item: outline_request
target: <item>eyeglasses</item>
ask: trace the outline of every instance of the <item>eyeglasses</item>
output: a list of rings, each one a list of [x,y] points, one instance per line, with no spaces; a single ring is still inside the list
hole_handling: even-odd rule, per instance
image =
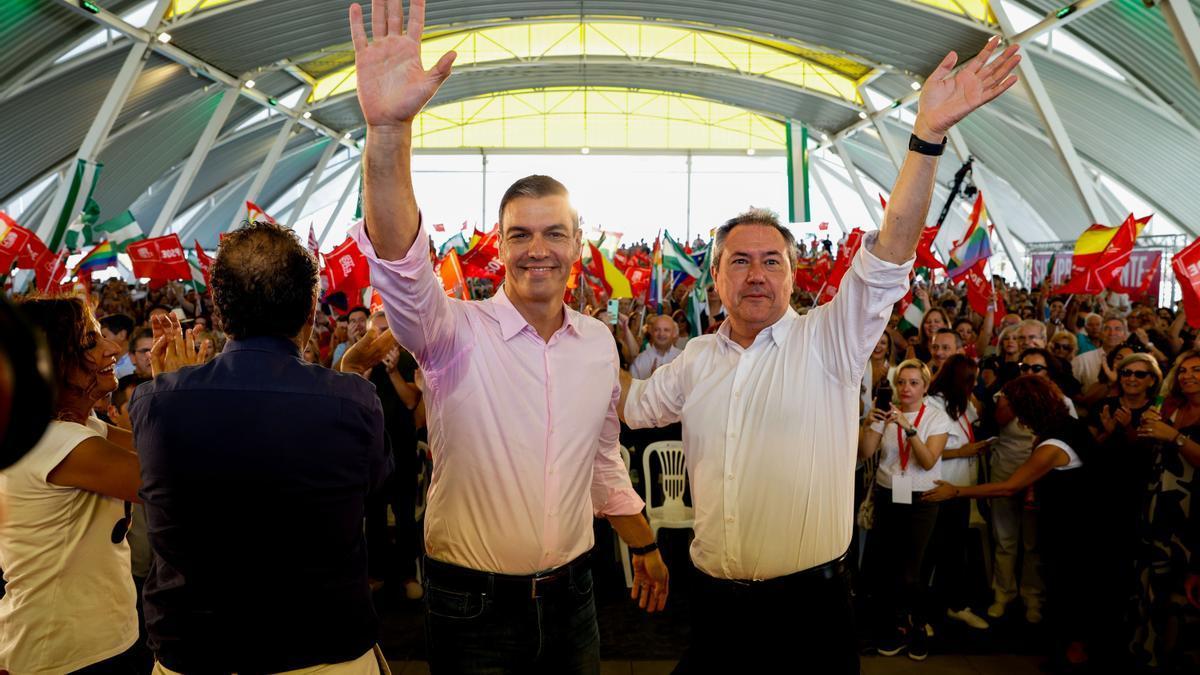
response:
[[[1036,374],[1039,374],[1048,370],[1047,366],[1036,364],[1027,364],[1021,363],[1019,367],[1020,372],[1025,373],[1032,372]]]
[[[1128,377],[1133,377],[1139,380],[1148,378],[1152,376],[1152,373],[1148,371],[1137,371],[1127,368],[1119,371],[1118,375],[1123,378]]]
[[[1072,345],[1066,344],[1052,344],[1051,349],[1055,351],[1072,351]]]

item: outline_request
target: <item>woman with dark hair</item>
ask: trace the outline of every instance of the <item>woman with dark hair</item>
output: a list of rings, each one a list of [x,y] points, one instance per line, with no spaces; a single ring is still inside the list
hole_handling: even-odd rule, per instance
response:
[[[941,329],[950,329],[950,321],[945,311],[937,307],[930,307],[925,313],[921,321],[918,336],[918,342],[909,358],[916,358],[924,362],[929,362],[931,355],[930,349],[933,338]]]
[[[1188,527],[1194,528],[1197,517],[1195,488],[1200,457],[1200,351],[1189,350],[1181,353],[1166,378],[1163,390],[1165,398],[1160,414],[1152,408],[1143,413],[1138,433],[1141,438],[1153,442],[1154,453],[1147,493],[1149,500],[1146,512],[1146,546],[1142,560],[1138,560],[1138,593],[1135,650],[1140,665],[1156,666],[1166,671],[1185,668],[1184,650],[1196,648],[1197,642],[1187,637],[1187,598],[1185,591],[1189,570],[1194,574],[1200,569],[1200,538],[1187,536]]]
[[[942,457],[942,479],[953,484],[972,485],[978,481],[978,456],[990,446],[991,439],[976,440],[976,425],[980,418],[980,405],[973,395],[978,371],[975,361],[964,355],[958,354],[948,358],[931,383],[927,401],[930,406],[941,410],[953,421]],[[985,629],[989,627],[987,622],[972,611],[968,604],[970,590],[966,575],[968,562],[966,558],[971,502],[964,500],[944,504],[939,511],[927,559],[926,579],[935,571],[934,578],[941,602],[946,605],[946,616],[974,628]]]
[[[19,307],[32,324],[42,331],[48,344],[57,385],[56,416],[34,448],[23,459],[0,474],[0,495],[7,499],[8,521],[0,531],[0,564],[7,583],[5,596],[0,601],[0,665],[12,672],[67,672],[87,668],[95,672],[111,672],[132,666],[129,650],[138,638],[136,599],[126,535],[130,526],[131,502],[139,502],[140,469],[131,432],[102,422],[92,414],[95,404],[118,387],[114,368],[122,346],[104,337],[88,305],[78,298],[36,299],[23,301]],[[171,341],[171,363],[184,364],[195,358],[194,346]],[[156,340],[156,363],[161,371],[166,360],[167,337]],[[179,337],[179,322],[171,315],[169,332]],[[157,331],[164,331],[166,320],[158,320]]]
[[[877,342],[868,362],[868,366],[864,371],[863,383],[860,389],[862,401],[862,415],[865,416],[873,404],[877,393],[881,387],[890,386],[890,380],[894,370],[894,365],[892,361],[893,347],[892,338],[888,331],[885,331]]]
[[[1031,347],[1022,350],[1019,355],[1018,362],[1018,374],[1023,375],[1033,372],[1036,374],[1036,368],[1040,366],[1044,367],[1049,377],[1068,398],[1074,398],[1079,392],[1081,387],[1072,372],[1069,363],[1052,354],[1047,348]]]
[[[1088,497],[1091,493],[1088,473],[1083,469],[1091,447],[1091,436],[1082,422],[1070,416],[1061,391],[1048,378],[1025,374],[1007,384],[1002,392],[1017,419],[1035,435],[1034,448],[1028,459],[1005,480],[972,486],[956,485],[939,479],[936,487],[923,495],[922,500],[937,503],[957,498],[1012,497],[1037,482],[1039,546],[1050,596],[1048,612],[1054,644],[1053,661],[1059,666],[1080,667],[1088,661],[1086,642],[1091,636],[1094,587],[1091,571],[1095,563],[1093,525],[1104,525],[1095,521]]]

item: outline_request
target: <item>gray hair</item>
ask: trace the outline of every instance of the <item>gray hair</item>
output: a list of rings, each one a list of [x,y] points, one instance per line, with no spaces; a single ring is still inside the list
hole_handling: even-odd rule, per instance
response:
[[[1022,328],[1035,327],[1038,329],[1041,334],[1043,339],[1047,339],[1047,328],[1044,322],[1034,319],[1028,319],[1023,321],[1019,324],[1017,324],[1018,329]]]
[[[727,221],[716,230],[713,241],[711,257],[711,268],[717,269],[723,252],[726,238],[733,229],[741,225],[758,225],[772,227],[781,234],[785,242],[786,252],[791,270],[795,271],[797,263],[796,241],[792,232],[780,223],[778,215],[769,209],[761,208],[752,208]]]

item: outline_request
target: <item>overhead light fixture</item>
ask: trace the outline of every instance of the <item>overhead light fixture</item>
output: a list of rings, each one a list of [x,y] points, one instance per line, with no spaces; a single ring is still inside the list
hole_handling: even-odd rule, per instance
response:
[[[267,101],[269,105],[274,106],[278,105],[278,101],[279,100],[274,97],[268,97]]]
[[[100,13],[100,7],[95,3],[88,0],[84,0],[79,4],[83,9],[91,13],[96,14]]]
[[[251,79],[245,81],[244,86],[249,89],[253,89],[254,88],[256,84],[255,80]]]
[[[312,115],[311,111],[305,111],[302,116],[305,119],[311,119]]]
[[[585,146],[580,149],[581,154],[587,155],[590,154],[590,148]]]
[[[167,44],[171,41],[172,37],[169,32],[162,32],[157,35],[157,41],[163,44]]]
[[[749,156],[753,156],[756,154],[756,150],[753,148],[748,148],[745,153]]]
[[[910,84],[911,89],[914,91],[919,91],[921,88],[921,84],[915,81]]]
[[[866,112],[861,111],[858,113],[858,117],[862,120],[864,120],[868,119],[868,116]]]
[[[1077,8],[1076,3],[1073,3],[1069,5],[1058,9],[1055,13],[1055,17],[1060,20],[1065,18],[1076,11]]]

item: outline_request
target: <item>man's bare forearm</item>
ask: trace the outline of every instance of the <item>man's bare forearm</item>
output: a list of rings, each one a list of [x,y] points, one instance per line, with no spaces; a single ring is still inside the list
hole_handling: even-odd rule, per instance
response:
[[[655,541],[651,528],[643,515],[639,513],[634,515],[620,516],[611,515],[606,517],[612,527],[626,544],[633,547],[644,547]]]
[[[411,123],[394,126],[369,128],[366,137],[366,149],[363,156],[364,193],[363,198],[364,219],[367,233],[378,257],[385,260],[399,260],[405,256],[416,239],[419,222],[419,214],[412,183],[411,166],[412,133]]]
[[[895,184],[885,213],[883,225],[873,254],[884,260],[896,264],[904,263],[913,257],[930,208],[939,158],[910,151],[906,156]],[[913,132],[927,143],[942,143],[943,136],[924,127],[919,118]]]

